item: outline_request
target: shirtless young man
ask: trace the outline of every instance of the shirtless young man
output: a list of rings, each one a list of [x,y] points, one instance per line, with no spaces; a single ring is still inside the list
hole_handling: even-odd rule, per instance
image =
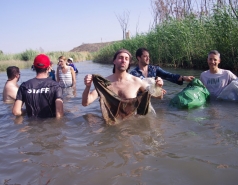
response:
[[[13,103],[15,101],[17,92],[19,87],[17,83],[19,81],[20,77],[20,72],[18,67],[14,66],[9,66],[6,71],[7,73],[8,79],[6,83],[5,84],[3,91],[3,101],[6,103]]]
[[[137,97],[138,90],[139,91],[145,91],[147,84],[144,82],[139,78],[132,75],[127,72],[129,68],[132,57],[129,51],[125,50],[126,49],[121,49],[115,53],[113,60],[114,67],[113,72],[113,74],[105,78],[111,82],[111,85],[107,87],[109,89],[119,96],[120,98],[125,99],[133,98]],[[92,76],[93,75],[89,74],[84,77],[84,82],[86,86],[82,96],[82,106],[86,106],[90,104],[98,98],[98,94],[96,90],[94,88],[94,90],[90,92],[90,88],[92,83]],[[160,78],[156,81],[158,86],[162,86],[164,82]]]

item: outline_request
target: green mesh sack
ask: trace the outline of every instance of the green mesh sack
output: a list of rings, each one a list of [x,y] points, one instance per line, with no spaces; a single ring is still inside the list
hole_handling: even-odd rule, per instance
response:
[[[170,104],[168,105],[179,108],[188,109],[199,107],[203,105],[209,99],[210,95],[209,91],[206,88],[200,80],[195,78],[195,79],[188,84],[186,88],[185,88],[171,99]]]

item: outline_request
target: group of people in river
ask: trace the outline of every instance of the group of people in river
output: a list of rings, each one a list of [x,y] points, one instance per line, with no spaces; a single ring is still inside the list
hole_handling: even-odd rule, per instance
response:
[[[163,79],[182,86],[184,81],[190,82],[196,77],[192,76],[185,76],[178,74],[174,74],[164,70],[158,66],[151,65],[150,60],[149,51],[145,48],[139,48],[136,52],[136,58],[139,64],[129,72],[130,65],[132,60],[132,55],[127,49],[120,49],[114,54],[113,61],[113,73],[107,77],[103,77],[99,75],[89,74],[84,77],[85,88],[82,95],[82,105],[87,106],[93,102],[99,97],[103,117],[107,122],[114,123],[118,120],[120,120],[136,114],[144,115],[147,114],[150,108],[150,102],[151,94],[148,89],[148,83],[142,79],[156,77],[155,82],[155,86],[161,88],[161,93],[156,97],[162,99],[166,92],[163,88]],[[20,77],[20,73],[19,68],[15,66],[11,66],[7,68],[7,74],[8,78],[3,91],[3,99],[5,103],[10,99],[14,101],[12,112],[15,116],[19,116],[23,114],[22,108],[24,103],[28,117],[55,117],[59,118],[64,115],[63,104],[63,99],[62,88],[76,87],[75,69],[72,65],[73,59],[71,58],[67,59],[63,56],[59,57],[55,81],[52,74],[52,64],[48,56],[44,54],[40,54],[35,57],[33,66],[36,72],[36,77],[22,83],[19,88],[17,84]],[[219,51],[213,50],[208,53],[207,63],[210,69],[201,73],[200,79],[213,97],[217,97],[222,90],[233,80],[237,79],[236,75],[229,70],[221,69],[218,66],[221,60]],[[90,91],[93,82],[95,89]]]

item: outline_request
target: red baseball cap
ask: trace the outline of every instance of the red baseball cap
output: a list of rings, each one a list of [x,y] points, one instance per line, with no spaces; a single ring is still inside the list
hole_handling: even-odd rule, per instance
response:
[[[50,60],[48,56],[44,54],[40,54],[36,56],[34,60],[34,66],[38,68],[46,68],[50,66]]]

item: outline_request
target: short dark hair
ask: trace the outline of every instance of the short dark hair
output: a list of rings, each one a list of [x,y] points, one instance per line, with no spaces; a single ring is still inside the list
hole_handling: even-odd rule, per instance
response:
[[[8,68],[7,66],[6,73],[7,71],[8,80],[12,80],[16,77],[15,76],[19,74],[20,72],[19,68],[15,66],[9,66]]]
[[[121,49],[119,50],[114,54],[113,61],[117,58],[118,54],[123,53],[127,53],[129,56],[129,65],[126,71],[127,72],[128,72],[130,68],[130,64],[132,60],[132,56],[130,52],[128,50],[124,49]],[[113,67],[113,73],[115,73],[115,64]]]
[[[138,50],[137,48],[136,54],[136,58],[138,61],[137,57],[141,57],[142,56],[144,51],[149,52],[146,48],[139,48]]]
[[[39,68],[35,66],[35,70],[37,74],[41,73],[45,73],[46,72],[48,68]]]
[[[208,53],[208,57],[210,54],[218,55],[219,59],[220,57],[220,53],[216,50],[212,50]]]

